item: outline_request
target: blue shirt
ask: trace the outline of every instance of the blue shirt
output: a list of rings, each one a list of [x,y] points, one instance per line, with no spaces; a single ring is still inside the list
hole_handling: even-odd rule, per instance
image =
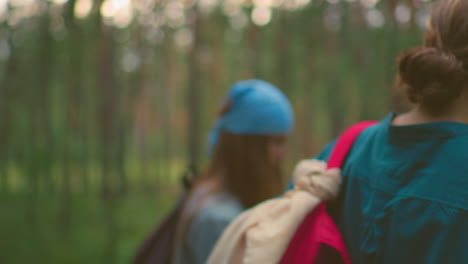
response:
[[[396,126],[390,125],[394,115],[390,115],[377,125],[366,129],[357,139],[342,169],[343,182],[339,197],[335,205],[330,207],[337,212],[338,224],[344,236],[353,264],[366,264],[370,263],[387,264],[457,264],[468,263],[468,125],[454,122],[439,122],[405,126]],[[334,145],[333,141],[318,155],[318,159],[327,160]]]
[[[173,263],[180,264],[205,264],[217,241],[221,236],[223,232],[231,222],[234,219],[245,209],[243,207],[236,197],[227,192],[218,192],[205,199],[203,207],[198,211],[191,222],[187,231],[186,238],[183,245],[177,254],[179,254],[178,259]]]

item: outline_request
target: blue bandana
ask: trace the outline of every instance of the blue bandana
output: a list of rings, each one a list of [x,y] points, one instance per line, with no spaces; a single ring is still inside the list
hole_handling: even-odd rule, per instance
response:
[[[247,80],[238,82],[233,85],[228,93],[226,100],[231,103],[230,109],[221,117],[217,120],[213,129],[210,134],[209,138],[210,152],[214,147],[219,137],[220,132],[223,131],[233,134],[248,135],[285,135],[291,132],[294,122],[293,111],[290,103],[287,98],[278,88],[267,82],[260,80]]]

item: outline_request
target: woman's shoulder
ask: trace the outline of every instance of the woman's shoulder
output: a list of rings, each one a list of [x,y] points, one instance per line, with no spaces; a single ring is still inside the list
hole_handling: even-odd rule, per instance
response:
[[[197,211],[191,221],[187,233],[186,242],[188,246],[187,251],[188,249],[193,258],[192,263],[205,263],[208,256],[219,237],[232,220],[241,213],[243,209],[235,197],[224,192],[214,192],[203,198],[201,206]]]
[[[379,131],[384,130],[385,130],[385,124],[387,124],[389,119],[391,118],[391,114],[389,114],[386,118],[379,122],[366,128],[364,131],[362,131],[356,139],[356,143],[353,145],[364,145],[366,140],[367,141],[368,141],[372,139]],[[333,150],[337,142],[338,137],[336,137],[336,138],[332,140],[327,144],[324,147],[319,154],[314,157],[316,159],[324,161],[327,161]],[[347,130],[343,130],[338,136],[341,136]]]
[[[201,222],[213,224],[230,222],[244,210],[239,200],[229,193],[223,191],[221,192],[214,193],[207,197],[206,200],[195,217],[195,222]]]

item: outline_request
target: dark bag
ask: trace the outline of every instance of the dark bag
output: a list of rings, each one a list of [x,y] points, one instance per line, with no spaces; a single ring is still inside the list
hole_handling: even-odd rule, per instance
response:
[[[183,196],[176,206],[170,213],[145,241],[138,251],[134,260],[134,264],[154,264],[158,263],[165,264],[170,264],[172,251],[177,224],[183,208],[183,202],[184,198]]]
[[[144,242],[137,252],[133,262],[135,264],[171,264],[174,241],[176,230],[185,202],[188,190],[190,185],[188,174],[183,177],[183,184],[186,191],[179,200],[175,207],[156,228]]]

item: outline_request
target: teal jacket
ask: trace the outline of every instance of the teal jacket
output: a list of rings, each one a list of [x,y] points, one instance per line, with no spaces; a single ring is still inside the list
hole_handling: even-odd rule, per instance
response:
[[[346,160],[342,173],[343,183],[339,198],[329,209],[334,212],[348,248],[353,264],[457,264],[468,263],[468,125],[454,122],[440,122],[406,126],[391,126],[392,114],[377,125],[367,129],[359,136]],[[327,160],[334,145],[332,141],[316,158]]]

